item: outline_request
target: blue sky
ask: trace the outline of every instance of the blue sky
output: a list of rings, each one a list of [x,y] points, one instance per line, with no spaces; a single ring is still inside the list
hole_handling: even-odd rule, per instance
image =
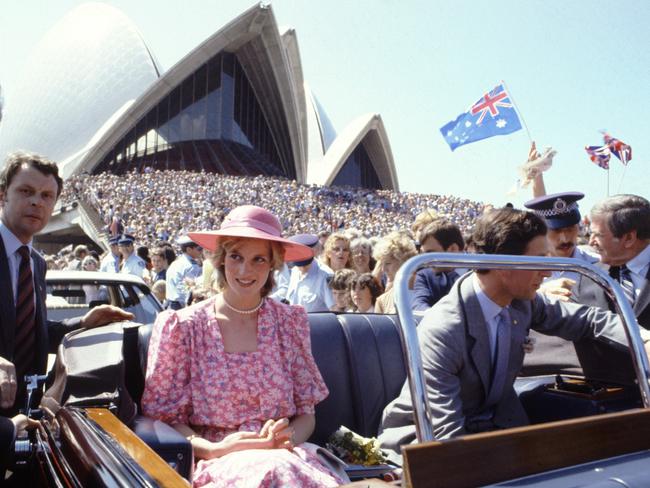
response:
[[[553,146],[558,152],[553,167],[546,175],[548,192],[578,190],[586,193],[583,210],[606,195],[607,173],[589,161],[582,147],[601,143],[601,128],[633,146],[633,159],[626,170],[617,160],[611,160],[610,192],[636,193],[650,198],[650,48],[650,1],[628,0],[615,3],[602,1],[517,0],[497,2],[419,1],[376,0],[342,1],[277,0],[271,3],[279,25],[296,28],[305,77],[339,132],[357,116],[368,112],[381,113],[389,136],[401,187],[405,191],[457,195],[500,205],[509,200],[519,205],[531,196],[526,189],[513,196],[506,195],[517,178],[516,168],[526,160],[529,144],[525,130],[461,147],[452,153],[438,130],[504,79],[538,147]],[[124,1],[107,1],[125,13],[138,27],[165,69],[253,3],[249,1],[187,0],[180,2],[146,0]],[[78,2],[70,0],[45,1],[3,1],[0,37],[0,82],[8,100],[25,58],[44,33]]]

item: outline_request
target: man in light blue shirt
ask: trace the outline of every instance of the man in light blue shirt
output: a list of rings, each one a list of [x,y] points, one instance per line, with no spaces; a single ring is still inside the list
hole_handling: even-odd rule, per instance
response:
[[[134,244],[135,238],[132,236],[127,234],[123,234],[118,241],[118,247],[123,259],[120,271],[120,273],[134,275],[143,278],[146,267],[146,263],[134,252]]]
[[[201,277],[202,269],[200,262],[202,252],[202,248],[188,237],[183,235],[177,242],[181,249],[181,255],[176,258],[171,264],[167,270],[166,277],[166,288],[167,306],[175,311],[187,306],[190,295],[190,287],[197,279]]]
[[[304,261],[296,262],[291,270],[285,298],[290,304],[303,306],[307,312],[318,312],[329,311],[334,304],[334,298],[328,285],[333,273],[327,266],[321,264],[316,260],[312,258]],[[319,243],[318,236],[309,234],[301,234],[288,238],[293,241],[313,248]]]
[[[120,269],[120,264],[121,256],[119,252],[118,242],[121,238],[118,236],[114,236],[109,239],[109,243],[110,249],[107,255],[102,258],[100,267],[99,271],[104,272],[113,272],[118,273]]]

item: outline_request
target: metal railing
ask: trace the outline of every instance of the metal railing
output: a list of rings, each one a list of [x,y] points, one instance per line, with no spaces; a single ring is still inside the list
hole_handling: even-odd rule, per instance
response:
[[[402,265],[397,274],[395,282],[395,301],[399,319],[411,396],[413,404],[416,433],[419,442],[434,440],[431,413],[428,406],[419,343],[408,288],[409,277],[424,265],[440,268],[501,269],[564,271],[577,272],[589,278],[602,287],[607,295],[613,302],[624,326],[644,407],[650,409],[650,366],[645,351],[634,312],[618,282],[612,279],[604,270],[580,260],[569,258],[447,253],[428,253],[415,256]]]

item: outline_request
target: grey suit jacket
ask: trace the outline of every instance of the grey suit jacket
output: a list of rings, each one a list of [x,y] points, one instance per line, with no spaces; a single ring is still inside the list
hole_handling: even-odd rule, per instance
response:
[[[62,337],[66,333],[79,327],[80,319],[75,319],[58,322],[46,321],[46,286],[45,279],[46,265],[44,260],[36,251],[32,251],[34,286],[36,298],[36,357],[35,372],[42,374],[46,372],[48,352],[54,352]],[[15,333],[16,312],[10,273],[3,239],[0,237],[0,289],[0,356],[14,363]],[[19,385],[17,397],[17,404],[12,409],[4,410],[0,409],[0,414],[10,416],[16,414],[18,404],[22,406],[24,399],[24,387],[22,378],[18,378]],[[37,395],[34,399],[34,405],[40,399]]]
[[[588,337],[597,337],[622,349],[626,347],[625,334],[616,315],[601,310],[575,304],[550,303],[541,295],[530,301],[512,301],[510,315],[513,323],[507,376],[502,396],[494,407],[485,404],[491,383],[491,360],[487,328],[480,305],[474,291],[471,274],[467,274],[456,283],[448,295],[426,313],[418,328],[418,333],[422,355],[427,397],[432,414],[435,439],[445,439],[473,432],[528,424],[528,418],[514,390],[513,384],[522,366],[524,356],[523,343],[531,328],[547,335],[554,335],[573,341]],[[408,384],[405,384],[399,397],[388,405],[384,411],[379,439],[383,447],[399,453],[401,444],[413,442],[415,438],[411,399]],[[490,424],[473,422],[478,417],[489,417],[493,408]]]
[[[576,290],[576,295],[580,302],[606,309],[613,309],[613,305],[607,298],[602,288],[589,279],[582,279]],[[645,328],[650,330],[650,267],[646,274],[645,283],[642,287],[640,292],[634,303],[633,309],[640,325]]]
[[[631,385],[635,384],[636,378],[630,356],[627,352],[622,352],[605,344],[587,338],[575,343],[575,348],[586,375],[592,378],[610,382]],[[582,279],[576,291],[576,297],[582,303],[608,310],[614,311],[613,303],[607,298],[602,288],[589,279]],[[650,267],[643,285],[639,294],[635,301],[633,309],[638,323],[641,327],[650,330]]]

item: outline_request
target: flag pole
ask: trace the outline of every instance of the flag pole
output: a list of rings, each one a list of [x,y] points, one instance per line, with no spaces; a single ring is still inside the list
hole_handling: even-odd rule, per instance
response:
[[[608,164],[607,173],[607,195],[605,196],[609,197],[610,195],[610,168]]]
[[[513,107],[517,113],[524,127],[530,142],[531,142],[532,145],[533,140],[531,136],[530,132],[524,118],[523,117],[514,100],[508,86],[506,84],[504,80],[501,80],[501,82],[507,92],[510,99],[513,105]]]
[[[617,193],[621,194],[621,188],[623,181],[627,169],[627,165],[628,164],[624,165],[624,170],[618,185]]]

